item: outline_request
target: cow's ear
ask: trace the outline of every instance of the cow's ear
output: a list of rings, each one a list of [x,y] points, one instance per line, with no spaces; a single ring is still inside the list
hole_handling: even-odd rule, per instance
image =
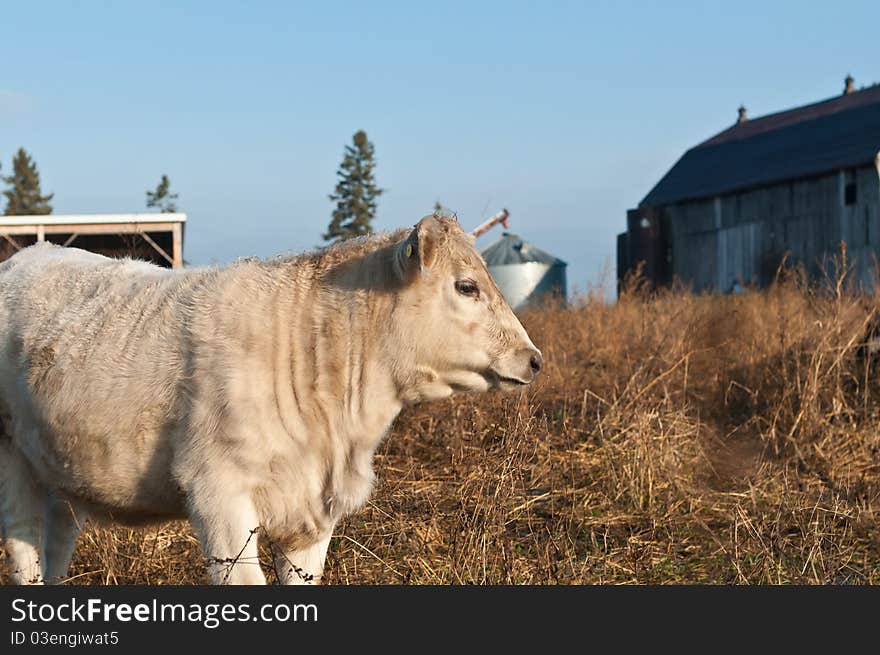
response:
[[[395,259],[396,268],[403,279],[409,279],[414,275],[432,267],[436,260],[437,251],[441,241],[442,229],[439,220],[432,215],[424,218],[414,227],[405,240],[398,244]]]

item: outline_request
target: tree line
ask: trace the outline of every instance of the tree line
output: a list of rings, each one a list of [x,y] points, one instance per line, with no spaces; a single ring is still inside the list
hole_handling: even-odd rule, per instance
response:
[[[338,241],[365,235],[373,231],[372,223],[376,215],[379,198],[386,190],[379,187],[375,178],[374,169],[376,165],[374,144],[369,140],[365,131],[359,130],[353,135],[351,144],[345,146],[342,161],[337,171],[337,183],[329,198],[335,205],[326,231],[321,235],[325,241]],[[3,177],[0,169],[0,179],[9,187],[2,192],[6,201],[4,215],[47,215],[52,213],[53,193],[44,195],[41,188],[39,172],[35,160],[21,147],[13,157],[11,174]],[[176,212],[178,194],[171,191],[171,184],[168,176],[163,174],[155,189],[146,191],[146,208],[163,212]],[[435,212],[446,212],[439,201],[435,205]]]
[[[50,203],[54,197],[54,193],[44,195],[41,188],[40,176],[36,163],[28,152],[24,148],[20,148],[13,157],[11,174],[7,176],[2,175],[2,163],[0,163],[0,180],[8,187],[2,192],[6,202],[3,214],[9,216],[36,215],[52,215],[53,207]],[[146,192],[146,208],[157,209],[161,212],[177,212],[176,202],[178,195],[170,191],[170,181],[167,175],[162,175],[160,181],[155,190]]]

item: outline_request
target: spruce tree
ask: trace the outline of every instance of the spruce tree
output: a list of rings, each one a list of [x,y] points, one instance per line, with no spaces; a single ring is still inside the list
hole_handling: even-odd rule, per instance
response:
[[[361,130],[353,135],[353,145],[346,146],[343,160],[337,172],[338,181],[333,194],[329,195],[330,200],[336,203],[327,231],[322,237],[326,240],[342,240],[367,234],[373,231],[371,222],[375,216],[377,207],[377,199],[385,191],[377,186],[373,173],[374,162],[374,145],[369,141],[365,132]]]
[[[22,147],[21,147],[13,159],[13,170],[11,175],[3,178],[4,182],[10,186],[3,193],[7,201],[4,215],[44,215],[51,214],[53,208],[49,203],[55,194],[45,196],[41,194],[39,175],[36,164]]]
[[[170,181],[167,175],[162,175],[160,182],[157,186],[155,191],[146,191],[146,204],[147,208],[159,208],[161,213],[173,213],[177,211],[177,207],[175,202],[178,197],[177,193],[170,193]]]

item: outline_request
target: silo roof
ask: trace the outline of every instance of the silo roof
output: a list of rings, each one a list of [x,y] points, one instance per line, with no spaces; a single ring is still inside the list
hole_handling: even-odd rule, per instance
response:
[[[483,250],[481,254],[488,266],[512,265],[533,262],[554,265],[567,266],[566,262],[549,254],[524,240],[518,235],[505,232],[502,236]]]

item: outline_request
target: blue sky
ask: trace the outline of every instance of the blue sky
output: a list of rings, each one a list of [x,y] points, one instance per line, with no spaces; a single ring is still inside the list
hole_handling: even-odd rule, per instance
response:
[[[14,150],[23,145],[36,157],[46,191],[55,192],[55,213],[142,212],[145,190],[168,173],[187,213],[186,258],[194,264],[222,263],[243,256],[302,250],[319,244],[331,211],[330,194],[344,146],[356,130],[365,129],[376,147],[378,183],[389,191],[381,199],[376,227],[382,229],[414,224],[439,199],[469,227],[506,206],[517,233],[569,262],[569,285],[582,290],[602,282],[613,284],[615,235],[624,228],[626,208],[634,207],[685,150],[733,123],[740,102],[755,116],[837,95],[848,72],[859,86],[880,82],[880,2],[370,2],[333,3],[253,2],[32,2],[4,3],[0,44],[0,161],[8,174]],[[480,238],[484,247],[498,232]]]

